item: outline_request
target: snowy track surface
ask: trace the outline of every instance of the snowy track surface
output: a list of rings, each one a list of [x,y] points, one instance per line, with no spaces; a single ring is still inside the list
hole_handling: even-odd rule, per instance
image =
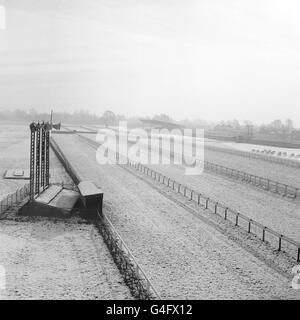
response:
[[[136,257],[138,262],[145,271],[150,280],[163,298],[216,299],[244,299],[299,298],[299,294],[291,288],[290,279],[279,273],[210,225],[205,223],[188,212],[182,207],[156,191],[147,184],[119,166],[102,166],[97,164],[95,150],[74,136],[66,135],[56,135],[55,139],[64,150],[65,154],[82,178],[95,181],[104,191],[104,211],[109,216],[116,228]]]
[[[248,158],[243,157],[238,155],[230,154],[223,152],[213,151],[206,149],[204,154],[205,160],[211,162],[231,168],[249,173],[276,181],[296,187],[300,187],[300,170],[296,168],[258,159]]]
[[[290,237],[295,240],[300,242],[300,216],[299,212],[300,208],[300,203],[298,200],[294,201],[288,201],[284,198],[271,194],[266,191],[259,190],[250,185],[240,183],[229,178],[210,173],[205,172],[198,176],[188,176],[184,175],[184,169],[182,166],[168,165],[149,165],[149,167],[189,187],[202,194],[231,208],[240,212],[248,217],[257,221],[266,226],[271,228],[280,233]]]

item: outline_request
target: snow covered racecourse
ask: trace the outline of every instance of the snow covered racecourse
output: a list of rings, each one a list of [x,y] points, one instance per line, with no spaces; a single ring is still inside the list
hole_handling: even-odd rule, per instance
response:
[[[300,300],[300,96],[299,92],[300,58],[300,0],[255,0],[249,1],[223,0],[74,0],[0,0],[0,300],[103,300],[94,302],[97,316],[112,319],[161,319],[177,315],[200,319],[207,305],[210,316],[223,309],[198,300]],[[237,313],[230,305],[228,314]],[[90,306],[79,311],[92,312]],[[24,306],[15,309],[25,313]]]
[[[52,132],[50,156],[50,190],[58,190],[59,194],[79,190],[81,182],[94,184],[89,193],[103,192],[103,213],[95,208],[96,216],[88,218],[91,212],[79,205],[68,215],[52,217],[31,216],[28,208],[24,216],[18,214],[18,210],[26,203],[26,199],[19,203],[20,191],[27,184],[26,180],[4,180],[6,170],[17,167],[21,171],[29,168],[29,125],[2,124],[0,133],[1,163],[2,177],[0,181],[1,206],[0,241],[1,245],[0,266],[0,294],[3,299],[22,298],[53,299],[284,299],[299,299],[300,236],[299,199],[291,194],[284,194],[284,189],[267,189],[237,177],[235,172],[240,172],[284,185],[299,187],[298,168],[257,158],[247,158],[217,147],[214,141],[205,141],[201,135],[197,137],[203,152],[183,154],[184,148],[175,148],[169,141],[176,140],[191,146],[194,137],[191,131],[186,138],[179,132],[156,131],[151,138],[149,131],[135,130],[124,130],[124,126],[98,129],[92,126],[63,125],[65,132]],[[187,173],[187,161],[176,161],[176,154],[189,161],[201,158],[201,162],[205,164],[200,175]],[[40,195],[44,207],[49,199],[52,204],[66,209],[67,199],[51,200],[56,195]],[[116,161],[99,162],[99,151],[102,156]],[[222,172],[210,169],[212,165],[228,169]],[[152,140],[158,137],[160,142],[155,145]],[[113,159],[107,155],[114,150]],[[9,197],[17,191],[18,197]],[[205,148],[215,144],[215,148]]]

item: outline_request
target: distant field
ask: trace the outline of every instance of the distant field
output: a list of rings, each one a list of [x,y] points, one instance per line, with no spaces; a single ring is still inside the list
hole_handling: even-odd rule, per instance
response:
[[[28,182],[23,180],[4,180],[4,175],[7,169],[29,169],[29,136],[30,132],[29,127],[23,124],[9,124],[0,122],[0,199],[4,198],[8,194],[14,192]]]

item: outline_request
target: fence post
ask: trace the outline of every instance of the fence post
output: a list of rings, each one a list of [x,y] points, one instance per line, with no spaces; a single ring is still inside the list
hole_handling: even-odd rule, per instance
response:
[[[172,189],[174,190],[175,186],[175,181],[173,181],[173,185]]]
[[[225,214],[224,219],[227,220],[228,208],[225,208]]]
[[[263,230],[262,240],[264,243],[265,239],[265,233],[266,227],[264,227]]]
[[[209,198],[206,199],[206,204],[205,209],[208,209]]]
[[[300,247],[298,247],[297,261],[298,262],[300,262]]]
[[[280,235],[279,240],[278,252],[279,251],[281,251],[282,239],[282,235]]]
[[[200,204],[200,200],[201,194],[198,194],[198,206]]]
[[[236,219],[235,226],[238,226],[238,223],[239,213],[236,213]]]
[[[191,190],[191,196],[190,200],[194,199],[193,198],[193,192],[195,191]]]
[[[216,202],[215,205],[215,212],[213,213],[217,214],[217,210],[218,202]]]
[[[248,229],[248,233],[252,232],[251,231],[251,224],[252,220],[250,218],[249,220]]]
[[[188,188],[184,187],[184,196],[186,196],[186,189]]]

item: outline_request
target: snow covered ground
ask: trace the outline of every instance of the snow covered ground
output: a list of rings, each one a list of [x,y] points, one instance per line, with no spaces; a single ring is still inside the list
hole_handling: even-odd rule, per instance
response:
[[[26,222],[6,221],[0,220],[0,265],[6,269],[6,290],[0,290],[0,299],[132,299],[129,289],[125,285],[101,237],[92,225],[69,221],[45,219],[41,220],[37,218]]]
[[[5,291],[0,286],[0,299],[132,299],[131,293],[125,284],[102,238],[94,226],[75,219],[67,220],[36,218],[15,219],[6,217],[0,220],[0,271],[4,269],[6,274],[5,281]],[[15,192],[17,188],[28,182],[8,180],[3,180],[3,174],[7,168],[15,168],[29,169],[29,131],[26,126],[0,125],[0,199],[10,192]],[[72,184],[71,180],[59,161],[51,150],[50,155],[50,183]]]
[[[28,126],[22,125],[14,125],[0,124],[0,200],[4,198],[8,194],[16,191],[16,189],[21,187],[29,181],[23,180],[4,180],[4,175],[7,169],[29,169],[29,155],[30,131]]]
[[[159,192],[121,167],[113,165],[97,165],[95,150],[74,136],[66,135],[56,135],[55,139],[64,149],[66,155],[82,178],[93,181],[104,190],[104,209],[146,273],[150,280],[163,298],[214,299],[251,299],[292,298],[299,299],[299,293],[291,289],[289,277],[278,272],[262,259],[248,251],[230,237],[186,211],[186,209]]]
[[[154,165],[147,166],[181,183],[202,194],[231,208],[266,226],[271,228],[280,233],[290,237],[300,242],[300,217],[299,213],[300,205],[300,201],[293,201],[271,194],[273,193],[264,192],[247,184],[240,183],[235,180],[214,174],[205,172],[198,176],[189,176],[185,175],[184,166]]]

